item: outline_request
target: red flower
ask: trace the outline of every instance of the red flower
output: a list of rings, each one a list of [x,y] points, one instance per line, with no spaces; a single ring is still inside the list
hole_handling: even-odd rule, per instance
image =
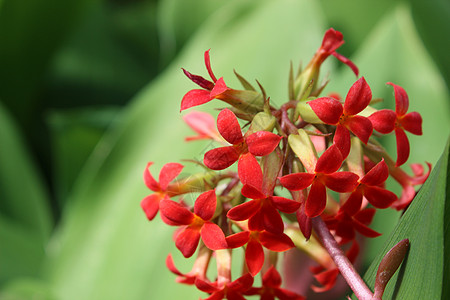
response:
[[[397,159],[396,166],[400,166],[406,162],[409,156],[410,151],[410,147],[408,139],[406,135],[405,130],[417,135],[422,135],[422,116],[417,112],[406,113],[409,107],[409,100],[406,91],[401,87],[390,82],[386,83],[394,87],[396,108],[395,109],[395,113],[391,110],[383,109],[372,114],[369,118],[373,125],[374,129],[384,134],[390,133],[395,130],[395,134],[397,143]]]
[[[262,279],[262,287],[258,288],[252,288],[245,292],[245,295],[260,295],[260,300],[273,300],[277,298],[281,300],[302,300],[306,298],[293,292],[285,289],[281,288],[282,279],[279,273],[274,266],[271,266],[263,276]]]
[[[203,193],[198,197],[194,205],[194,214],[179,203],[169,200],[164,200],[160,202],[160,209],[161,213],[164,217],[163,221],[170,225],[177,226],[185,226],[183,231],[178,234],[176,238],[176,246],[186,258],[192,256],[198,245],[200,237],[208,248],[212,250],[225,249],[227,245],[224,234],[218,225],[209,221],[213,218],[216,207],[216,198],[215,191],[211,190]]]
[[[325,61],[325,59],[331,55],[335,56],[339,60],[350,67],[357,77],[358,75],[358,69],[354,63],[347,58],[336,52],[336,51],[344,42],[342,33],[331,28],[326,31],[321,46],[315,55],[313,59],[314,65],[319,66]]]
[[[219,114],[217,120],[217,126],[218,130],[224,139],[232,145],[213,149],[204,154],[204,164],[209,168],[213,170],[221,170],[230,166],[239,159],[240,156],[249,152],[250,153],[255,156],[264,156],[270,154],[278,145],[281,137],[271,132],[265,131],[259,131],[251,134],[245,137],[242,135],[241,128],[235,115],[230,109],[223,109]]]
[[[426,174],[422,165],[418,164],[411,164],[411,168],[414,175],[412,176],[409,175],[400,168],[398,167],[393,167],[389,166],[391,175],[397,182],[401,184],[402,188],[402,193],[399,200],[394,203],[391,207],[397,210],[401,210],[406,208],[411,202],[415,196],[416,192],[414,188],[415,185],[421,185],[425,182],[429,175],[431,171],[431,164],[427,163],[428,168],[428,172]]]
[[[334,142],[341,152],[344,159],[348,156],[350,149],[350,131],[355,134],[358,138],[366,144],[371,136],[373,129],[371,121],[365,117],[356,115],[368,106],[372,98],[371,90],[364,77],[360,77],[351,87],[346,97],[344,106],[338,100],[328,97],[318,98],[309,102],[308,103],[321,121],[327,124],[336,125],[336,130],[334,138]]]
[[[295,246],[290,238],[285,233],[277,234],[271,233],[267,231],[243,231],[238,233],[231,235],[226,238],[229,248],[236,248],[247,244],[245,252],[245,261],[250,274],[255,277],[260,271],[264,262],[264,255],[263,246],[271,251],[282,252],[289,250]]]
[[[337,192],[344,193],[353,191],[357,185],[358,176],[351,172],[337,172],[343,162],[343,158],[338,148],[334,144],[326,150],[318,160],[315,169],[315,173],[297,173],[286,175],[280,178],[281,184],[286,188],[292,191],[296,191],[304,189],[311,186],[305,205],[305,212],[308,217],[312,218],[321,214],[325,210],[327,196],[326,187]]]
[[[373,217],[376,212],[376,208],[367,208],[357,212],[353,215],[349,215],[344,211],[339,211],[336,216],[329,218],[325,218],[324,220],[330,230],[335,230],[335,235],[341,237],[340,243],[344,244],[355,239],[355,231],[356,231],[367,237],[373,238],[382,235],[367,226],[372,222]]]
[[[252,287],[254,281],[252,276],[248,273],[231,282],[223,284],[219,286],[217,282],[211,283],[204,280],[198,279],[195,282],[196,287],[200,290],[210,294],[212,294],[207,298],[203,300],[219,300],[223,299],[234,300],[245,300],[242,294]]]
[[[217,141],[222,142],[223,140],[220,135],[216,128],[214,118],[210,114],[203,112],[193,111],[183,116],[183,120],[196,132],[198,133],[198,136],[188,137],[185,138],[186,141],[196,140],[203,139],[212,139]]]
[[[272,182],[265,182],[266,185],[263,185],[263,175],[260,166],[254,157],[249,157],[239,167],[239,176],[244,185],[241,191],[242,195],[250,199],[254,199],[234,207],[228,211],[227,216],[230,220],[239,221],[249,220],[249,230],[261,231],[266,230],[275,234],[281,234],[284,229],[284,224],[278,210],[287,213],[293,213],[300,207],[300,203],[280,196],[273,196],[273,187]]]
[[[363,195],[375,208],[386,208],[388,207],[397,200],[397,196],[392,192],[380,187],[387,179],[389,175],[388,167],[383,159],[375,166],[363,177],[359,180],[359,184],[349,197],[340,210],[345,212],[351,216],[357,213],[361,208]]]
[[[176,163],[169,163],[164,165],[160,172],[159,179],[159,183],[155,180],[149,171],[149,167],[153,164],[153,162],[149,162],[144,172],[144,181],[147,187],[155,193],[148,196],[144,198],[141,202],[141,206],[145,213],[148,219],[151,220],[155,217],[158,211],[160,201],[164,199],[169,199],[169,197],[176,194],[168,188],[171,181],[177,177],[183,168],[182,164]]]
[[[208,102],[216,98],[221,94],[228,90],[228,88],[225,83],[222,77],[217,80],[211,68],[209,54],[209,50],[207,50],[204,55],[205,63],[208,72],[213,82],[209,81],[198,75],[194,75],[183,69],[183,71],[187,77],[203,89],[195,89],[190,91],[186,94],[184,96],[181,103],[181,111],[189,108],[195,106],[203,104]]]

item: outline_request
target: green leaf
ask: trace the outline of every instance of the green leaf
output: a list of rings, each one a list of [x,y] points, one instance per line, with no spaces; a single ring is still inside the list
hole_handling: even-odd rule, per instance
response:
[[[446,299],[441,297],[444,288],[448,291],[448,281],[443,281],[449,277],[442,272],[448,268],[449,261],[444,259],[444,246],[444,240],[448,242],[449,235],[444,237],[444,224],[448,224],[448,220],[444,221],[445,211],[449,209],[445,204],[448,197],[447,191],[448,173],[449,143],[443,154],[427,180],[398,224],[380,253],[369,268],[364,278],[369,285],[373,287],[377,268],[382,258],[392,246],[403,239],[408,238],[410,242],[410,249],[400,268],[387,285],[383,299]]]
[[[48,195],[22,140],[20,133],[0,102],[0,139],[2,143],[0,151],[0,258],[0,283],[17,275],[36,275],[39,270],[40,264],[44,255],[44,247],[49,237],[52,223],[48,203]]]
[[[75,186],[60,229],[49,247],[50,258],[46,265],[45,275],[51,283],[58,299],[173,299],[198,298],[201,294],[194,288],[174,283],[175,277],[164,267],[164,260],[170,251],[179,257],[179,252],[174,248],[171,236],[172,229],[158,221],[148,222],[139,205],[141,199],[150,193],[143,183],[142,174],[148,161],[156,161],[151,170],[156,177],[164,163],[185,158],[202,159],[205,149],[212,146],[199,143],[184,144],[183,137],[190,131],[181,121],[179,110],[181,98],[186,92],[195,87],[180,71],[182,66],[196,74],[206,75],[203,60],[203,52],[211,47],[212,65],[216,75],[225,77],[227,84],[238,87],[239,83],[233,73],[233,65],[247,78],[257,77],[274,99],[285,99],[287,95],[286,79],[278,74],[286,74],[290,58],[310,57],[320,43],[323,32],[320,14],[309,1],[235,1],[227,4],[219,16],[209,19],[188,45],[181,56],[150,86],[141,93],[124,115],[120,125],[106,135],[91,157]],[[176,261],[177,266],[184,272],[188,272],[194,260]],[[280,34],[279,28],[305,28],[304,32],[294,38],[289,30]],[[216,102],[205,105],[206,111],[223,103]],[[188,176],[196,167],[188,166],[182,172]],[[276,26],[266,20],[278,20]],[[192,203],[194,199],[187,197],[186,201]]]

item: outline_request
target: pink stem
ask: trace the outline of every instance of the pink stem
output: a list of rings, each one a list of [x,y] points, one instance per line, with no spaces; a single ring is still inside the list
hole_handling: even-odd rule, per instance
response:
[[[359,300],[370,300],[374,297],[372,293],[358,273],[355,269],[334,238],[331,234],[323,220],[322,220],[320,216],[312,219],[312,224],[314,229],[324,246],[327,251],[330,255],[342,275]]]

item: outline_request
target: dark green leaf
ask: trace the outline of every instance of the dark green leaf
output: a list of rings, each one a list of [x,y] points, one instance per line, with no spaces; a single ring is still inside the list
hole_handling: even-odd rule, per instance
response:
[[[448,144],[443,154],[427,180],[391,235],[383,248],[368,270],[364,278],[369,285],[373,286],[377,269],[382,258],[389,249],[402,239],[408,238],[410,242],[410,249],[398,272],[391,279],[386,288],[383,299],[446,299],[441,297],[443,287],[448,283],[442,280],[449,276],[443,274],[444,264],[449,265],[444,260],[444,215],[446,198],[449,150]]]

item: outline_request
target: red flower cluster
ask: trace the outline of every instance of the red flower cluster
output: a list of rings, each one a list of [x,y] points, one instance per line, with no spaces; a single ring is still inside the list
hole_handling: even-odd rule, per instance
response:
[[[162,219],[166,224],[179,227],[175,233],[175,245],[186,258],[198,253],[192,270],[185,274],[176,268],[170,254],[166,261],[168,269],[176,275],[178,282],[193,285],[210,295],[205,299],[245,299],[245,295],[259,295],[260,299],[305,299],[282,285],[282,276],[277,269],[277,259],[281,253],[295,247],[308,253],[318,264],[310,273],[318,282],[311,287],[315,292],[332,289],[339,273],[338,267],[327,257],[323,258],[323,251],[311,251],[307,247],[324,247],[312,225],[321,221],[338,244],[349,249],[347,255],[350,261],[354,261],[359,251],[357,236],[372,238],[381,235],[369,227],[377,209],[403,209],[412,201],[415,191],[413,186],[423,183],[428,176],[420,165],[413,165],[414,176],[407,175],[400,167],[408,159],[410,148],[405,131],[421,135],[422,118],[417,112],[407,113],[409,100],[405,90],[397,85],[390,83],[394,88],[396,107],[395,111],[383,109],[369,115],[372,92],[364,77],[357,79],[342,102],[338,96],[317,97],[324,87],[303,83],[317,80],[320,66],[328,56],[333,55],[346,64],[358,75],[356,67],[350,60],[335,52],[343,43],[342,33],[330,28],[325,34],[322,44],[309,65],[297,76],[290,92],[295,98],[278,109],[271,105],[264,92],[259,93],[239,75],[245,90],[230,89],[221,76],[218,80],[211,69],[209,51],[205,52],[205,62],[211,81],[182,69],[187,77],[202,88],[189,91],[182,99],[181,110],[206,103],[214,99],[225,101],[231,107],[220,110],[217,119],[217,131],[213,116],[199,112],[192,112],[184,116],[185,121],[198,135],[187,140],[211,139],[223,145],[206,152],[201,164],[210,171],[175,180],[184,166],[176,163],[167,163],[161,170],[158,183],[148,170],[152,163],[148,164],[144,174],[145,184],[153,193],[143,199],[141,205],[149,220],[153,219],[159,210]],[[388,154],[372,137],[374,129],[381,134],[395,133],[397,141],[397,162],[393,161]],[[240,247],[244,248],[244,263],[242,275],[233,281],[231,277],[231,254]],[[383,186],[390,174],[404,189],[400,198]],[[192,207],[186,204],[183,194],[202,190]],[[217,263],[217,277],[210,280],[206,274],[213,256]],[[244,134],[238,118],[251,123]],[[262,275],[261,287],[254,287],[254,276]],[[248,99],[259,99],[263,102],[254,102]]]

